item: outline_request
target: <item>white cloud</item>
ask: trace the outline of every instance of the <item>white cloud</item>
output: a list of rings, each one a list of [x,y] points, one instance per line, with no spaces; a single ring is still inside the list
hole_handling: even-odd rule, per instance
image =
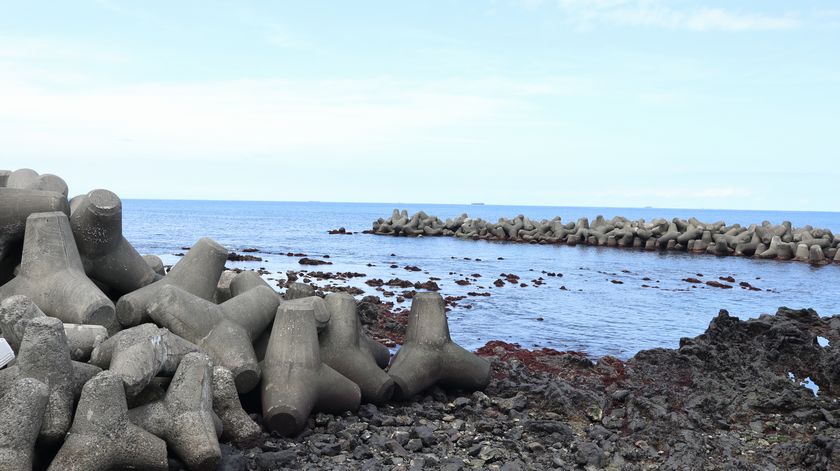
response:
[[[36,155],[60,155],[94,161],[98,158],[120,155],[143,155],[160,158],[198,159],[261,155],[333,155],[336,159],[351,153],[398,153],[407,146],[437,141],[456,140],[464,142],[473,136],[470,127],[494,125],[509,119],[524,119],[528,93],[548,93],[550,85],[508,83],[504,81],[474,81],[427,83],[392,79],[342,80],[248,80],[189,83],[142,83],[111,87],[42,87],[5,76],[0,69],[0,138],[6,151]]]
[[[738,12],[719,8],[699,7],[675,8],[660,0],[559,0],[559,5],[579,28],[587,29],[599,23],[633,26],[642,26],[693,31],[728,31],[732,32],[782,30],[793,29],[800,26],[800,21],[795,17],[790,15],[776,16],[758,13]]]

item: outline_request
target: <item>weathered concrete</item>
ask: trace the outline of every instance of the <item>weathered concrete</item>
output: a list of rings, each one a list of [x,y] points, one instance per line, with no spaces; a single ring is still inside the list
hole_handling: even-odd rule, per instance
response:
[[[131,421],[151,433],[163,439],[190,470],[215,470],[221,457],[213,415],[212,368],[209,357],[200,353],[190,353],[183,358],[163,400],[130,410],[128,414]]]
[[[152,269],[122,234],[122,205],[119,196],[107,190],[97,189],[73,199],[69,221],[87,275],[108,287],[111,294],[117,297],[150,284],[155,281],[155,273]]]
[[[372,338],[366,335],[362,335],[360,345],[362,349],[367,351],[374,359],[379,367],[383,369],[387,368],[390,363],[391,357],[390,349],[384,345]]]
[[[33,378],[48,386],[49,401],[39,436],[40,440],[48,444],[59,444],[70,427],[73,415],[74,399],[73,364],[70,356],[63,325],[58,319],[47,317],[28,320],[16,364],[19,378]]]
[[[71,429],[63,445],[50,466],[48,471],[108,471],[112,469],[139,469],[153,471],[168,471],[166,442],[130,422],[121,379],[113,372],[105,371],[93,378],[84,386]]]
[[[58,211],[69,215],[69,205],[65,197],[55,192],[28,190],[0,187],[0,260],[6,259],[13,253],[20,251],[25,232],[27,218],[34,213]]]
[[[331,319],[319,336],[321,360],[326,364],[358,385],[360,389],[362,402],[383,403],[390,399],[393,393],[394,381],[378,366],[375,358],[363,340],[366,335],[362,332],[357,313],[355,300],[351,295],[344,293],[333,293],[326,296],[324,300],[331,314]]]
[[[71,358],[76,361],[83,362],[89,360],[91,354],[95,346],[106,340],[109,336],[106,328],[102,326],[94,325],[73,324],[65,323],[64,328],[68,342]]]
[[[230,297],[234,297],[242,294],[250,290],[260,286],[265,286],[273,290],[272,286],[265,281],[256,271],[243,271],[239,273],[232,272],[235,274],[229,279],[228,288]]]
[[[436,384],[446,388],[471,390],[482,389],[490,382],[490,363],[457,345],[451,340],[445,311],[443,298],[437,293],[418,293],[413,299],[404,343],[396,355],[388,372],[396,384],[395,396],[407,399]]]
[[[75,403],[80,396],[84,384],[103,370],[95,365],[76,361],[71,361],[71,368],[72,396]],[[19,378],[24,377],[20,373],[18,365],[14,364],[0,370],[0,398],[4,395],[15,381]]]
[[[28,295],[44,313],[68,323],[103,325],[111,332],[117,328],[113,304],[86,275],[72,234],[67,216],[61,212],[34,213],[28,217],[21,266],[19,275],[0,288],[0,300],[16,294]]]
[[[134,326],[144,322],[148,322],[149,317],[148,310],[149,304],[157,298],[161,289],[170,285],[175,286],[189,293],[209,301],[213,300],[219,278],[223,270],[227,255],[227,251],[220,245],[208,238],[202,238],[194,244],[187,254],[174,266],[165,277],[151,284],[123,296],[118,301],[116,307],[117,317],[120,323],[124,327]]]
[[[162,287],[154,301],[149,304],[148,311],[152,319],[160,325],[168,327],[173,333],[195,343],[210,355],[217,364],[231,370],[235,378],[237,389],[240,393],[248,392],[256,386],[260,378],[260,369],[252,343],[266,328],[274,317],[278,304],[278,297],[272,289],[263,286],[252,289],[220,305],[216,305],[172,285]]]
[[[331,314],[324,301],[324,299],[318,296],[310,296],[291,300],[282,300],[279,306],[290,309],[294,308],[306,310],[311,312],[318,332],[322,332],[330,319]],[[270,341],[271,333],[271,329],[267,329],[254,341],[254,348],[258,361],[263,362]],[[238,293],[237,288],[241,285],[235,285],[234,292]],[[366,347],[374,348],[369,345],[365,342]]]
[[[221,439],[232,442],[241,448],[247,448],[257,445],[261,437],[262,432],[260,426],[253,421],[243,409],[237,393],[233,374],[226,368],[217,365],[213,370],[213,409],[223,425]]]
[[[358,409],[361,398],[360,389],[355,383],[321,362],[317,333],[312,309],[302,309],[285,302],[278,310],[272,330],[271,340],[264,362],[264,375],[262,383],[262,405],[264,421],[273,430],[285,436],[297,434],[305,427],[307,418],[313,409],[334,413]]]
[[[44,383],[32,378],[21,378],[14,382],[6,394],[0,398],[0,471],[28,471],[32,469],[34,448],[44,416],[48,399],[48,388]]]
[[[142,257],[145,262],[153,271],[157,275],[162,277],[166,275],[165,268],[161,259],[161,258],[156,255],[147,254],[142,256]]]
[[[17,353],[25,330],[26,321],[37,318],[46,316],[30,298],[24,295],[15,295],[0,301],[0,328],[12,349]],[[64,327],[71,358],[78,361],[87,361],[95,345],[105,340],[108,336],[107,330],[102,326],[64,323]]]
[[[230,287],[230,283],[237,274],[234,270],[225,270],[220,276],[215,293],[213,303],[220,304],[228,300],[232,297]]]
[[[148,323],[121,331],[97,346],[92,353],[90,362],[98,367],[110,369],[123,379],[127,397],[131,398],[141,393],[157,375],[170,376],[174,375],[183,357],[190,353],[199,352],[199,347],[163,328],[158,328],[155,324]]]
[[[66,199],[68,195],[68,187],[65,181],[56,175],[50,174],[39,175],[38,173],[31,169],[24,168],[13,171],[6,178],[6,188],[45,191],[54,192],[62,196]]]
[[[284,295],[284,299],[288,300],[292,300],[314,296],[315,296],[315,289],[310,285],[304,283],[296,282],[289,286]]]

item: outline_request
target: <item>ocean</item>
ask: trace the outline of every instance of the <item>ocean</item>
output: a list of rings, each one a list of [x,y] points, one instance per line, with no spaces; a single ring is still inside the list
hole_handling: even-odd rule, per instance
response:
[[[388,218],[394,208],[425,212],[443,219],[464,213],[490,220],[522,214],[537,220],[561,216],[565,222],[601,214],[608,218],[619,215],[634,219],[693,217],[710,222],[723,220],[730,224],[791,221],[796,227],[807,224],[840,232],[840,213],[669,209],[655,208],[597,208],[476,205],[436,205],[301,202],[192,201],[180,200],[123,200],[123,233],[141,254],[158,254],[167,265],[179,261],[178,253],[204,235],[235,251],[253,247],[264,262],[228,262],[227,267],[249,269],[263,268],[272,274],[263,276],[273,285],[289,270],[310,270],[365,273],[366,277],[352,278],[347,284],[365,289],[366,294],[383,295],[363,282],[371,278],[425,281],[435,276],[444,296],[466,296],[468,292],[490,292],[492,296],[468,296],[449,312],[452,339],[472,350],[492,339],[518,343],[527,348],[546,347],[584,352],[595,358],[610,354],[626,360],[641,349],[677,347],[680,337],[692,337],[702,333],[721,308],[743,319],[776,312],[777,307],[812,308],[822,315],[840,314],[840,265],[815,267],[802,263],[585,246],[574,247],[459,240],[447,237],[406,238],[360,234],[378,217]],[[735,288],[726,290],[682,281],[688,277],[715,280],[722,276],[735,277]],[[299,257],[284,256],[287,252],[304,253],[313,258],[329,255],[332,265],[309,267],[298,264]],[[507,283],[501,288],[492,284],[502,274],[516,274],[527,287]],[[343,227],[357,235],[329,235],[326,231]],[[746,281],[762,291],[739,289],[740,281]],[[454,281],[478,274],[468,287]],[[544,283],[536,287],[531,281],[541,276]],[[404,270],[407,265],[419,267],[421,271]]]

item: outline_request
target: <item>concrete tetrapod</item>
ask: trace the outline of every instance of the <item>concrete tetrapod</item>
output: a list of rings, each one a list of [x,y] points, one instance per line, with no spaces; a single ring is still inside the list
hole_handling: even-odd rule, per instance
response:
[[[154,301],[149,304],[148,311],[152,319],[160,325],[168,327],[173,333],[193,342],[209,354],[216,364],[228,368],[234,375],[238,393],[250,392],[260,380],[260,368],[256,358],[252,343],[266,328],[273,318],[278,306],[278,296],[272,289],[263,286],[252,289],[219,305],[190,294],[172,285],[162,287]]]
[[[0,301],[0,329],[14,352],[18,352],[25,329],[26,322],[32,319],[46,316],[29,297],[22,295],[14,295]],[[104,326],[63,323],[63,325],[72,360],[85,361],[89,358],[94,346],[105,340],[109,336]]]
[[[243,271],[237,274],[231,271],[227,271],[222,275],[216,295],[218,300],[222,299],[226,300],[244,293],[259,286],[264,286],[273,289],[256,271]],[[265,356],[271,333],[271,329],[267,328],[253,342],[255,354],[258,362],[262,362]],[[326,308],[321,299],[321,310],[318,312],[326,312]],[[283,303],[283,297],[278,294],[278,299]],[[226,288],[223,284],[223,280],[227,282]],[[227,274],[229,277],[225,280]]]
[[[103,370],[95,365],[76,361],[71,361],[71,379],[72,385],[71,390],[74,403],[80,398],[81,391],[85,383]],[[21,374],[17,363],[16,364],[0,369],[0,397],[2,397],[16,380],[26,376]]]
[[[66,199],[68,195],[68,188],[66,182],[61,178],[52,174],[46,174],[40,175],[32,169],[25,168],[10,172],[6,180],[6,188],[46,191],[54,192],[61,195]]]
[[[219,244],[208,238],[201,238],[193,245],[189,251],[169,272],[165,277],[151,284],[123,296],[118,301],[116,307],[117,318],[123,327],[130,327],[148,321],[149,317],[148,310],[149,304],[156,298],[163,287],[170,285],[175,286],[189,293],[209,301],[213,300],[219,278],[223,270],[227,255],[227,251]]]
[[[122,235],[122,207],[120,197],[107,190],[99,189],[74,198],[71,203],[71,214],[69,220],[85,270],[89,277],[107,286],[113,295],[120,296],[155,282],[155,273],[134,248]]]
[[[190,353],[183,358],[165,396],[162,400],[130,410],[128,414],[131,421],[151,433],[165,440],[189,470],[215,470],[221,456],[213,415],[212,368],[210,360],[206,355],[199,353]]]
[[[284,296],[284,300],[292,300],[315,296],[315,289],[310,285],[304,283],[296,282],[289,286]]]
[[[316,327],[312,310],[298,308],[285,303],[278,310],[273,325],[270,344],[264,362],[264,375],[262,383],[262,407],[264,420],[268,427],[284,436],[289,436],[299,433],[305,426],[309,415],[313,409],[333,413],[358,410],[362,393],[357,385],[321,361]]]
[[[48,399],[48,390],[46,385],[40,381],[30,378],[21,378],[15,382],[0,400],[0,471],[31,471],[33,464],[33,456],[34,448],[42,423]]]
[[[113,304],[86,275],[66,215],[60,212],[33,213],[27,219],[20,274],[0,288],[0,300],[16,294],[28,295],[42,311],[48,315],[69,323],[103,325],[111,332],[117,328]]]
[[[283,309],[302,309],[310,311],[315,321],[316,329],[319,333],[323,331],[330,319],[331,314],[324,301],[325,300],[317,295],[289,300],[281,300],[280,305]],[[263,362],[270,341],[271,333],[271,329],[267,329],[254,343],[254,347],[258,361]],[[232,284],[232,293],[238,293],[238,289],[242,287],[242,284]]]
[[[217,304],[220,304],[228,300],[232,297],[230,291],[230,284],[232,280],[237,274],[234,270],[224,270],[222,273],[218,282],[213,302]]]
[[[262,431],[259,425],[255,423],[243,409],[236,389],[233,374],[226,368],[217,365],[213,370],[213,409],[223,424],[221,439],[232,442],[241,448],[247,448],[257,445],[261,437]]]
[[[161,277],[166,275],[165,269],[162,261],[160,257],[150,254],[145,255],[141,255],[144,261],[153,271],[157,275],[161,276]]]
[[[319,337],[321,360],[326,364],[358,385],[360,389],[362,402],[383,403],[389,400],[393,394],[394,382],[378,365],[363,338],[367,336],[362,332],[357,313],[355,299],[347,293],[333,293],[326,296],[325,302],[332,315],[329,322]]]
[[[52,445],[60,443],[71,424],[75,402],[75,391],[73,377],[73,367],[62,323],[57,319],[49,317],[28,320],[16,364],[18,378],[33,378],[47,385],[49,398],[45,415],[38,439],[47,444]]]
[[[130,422],[122,382],[118,375],[109,371],[104,371],[93,378],[84,386],[71,429],[64,443],[47,471],[108,471],[112,469],[139,469],[153,471],[166,471],[168,467],[166,445],[164,441]]]
[[[490,380],[490,363],[451,341],[443,299],[438,293],[425,292],[418,294],[414,297],[409,315],[405,341],[393,360],[388,373],[396,381],[395,396],[400,398],[407,399],[435,384],[449,388],[473,390],[485,388]]]
[[[171,376],[175,374],[182,359],[187,354],[200,351],[199,347],[163,328],[147,323],[121,331],[97,346],[91,355],[90,363],[104,369],[110,369],[122,378],[127,396],[131,398],[141,393],[157,374]]]
[[[0,260],[4,259],[11,253],[19,250],[19,244],[23,239],[25,231],[27,218],[34,213],[58,211],[69,215],[69,205],[65,197],[55,192],[18,189],[0,187]]]

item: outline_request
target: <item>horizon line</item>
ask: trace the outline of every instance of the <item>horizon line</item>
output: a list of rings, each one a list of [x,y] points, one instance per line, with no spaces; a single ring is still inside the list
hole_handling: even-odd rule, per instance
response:
[[[445,206],[507,207],[559,208],[583,208],[600,209],[667,210],[682,211],[686,210],[705,211],[767,212],[821,213],[834,214],[840,214],[840,211],[816,210],[768,209],[703,208],[687,208],[648,206],[592,206],[586,205],[574,206],[543,204],[504,204],[475,202],[471,203],[394,202],[372,201],[331,201],[309,200],[261,200],[239,199],[215,199],[193,198],[120,198],[124,201],[170,201],[193,202],[217,202],[222,203],[229,202],[252,203],[286,203],[309,204],[354,204],[377,205],[395,205],[420,206],[424,205]]]

